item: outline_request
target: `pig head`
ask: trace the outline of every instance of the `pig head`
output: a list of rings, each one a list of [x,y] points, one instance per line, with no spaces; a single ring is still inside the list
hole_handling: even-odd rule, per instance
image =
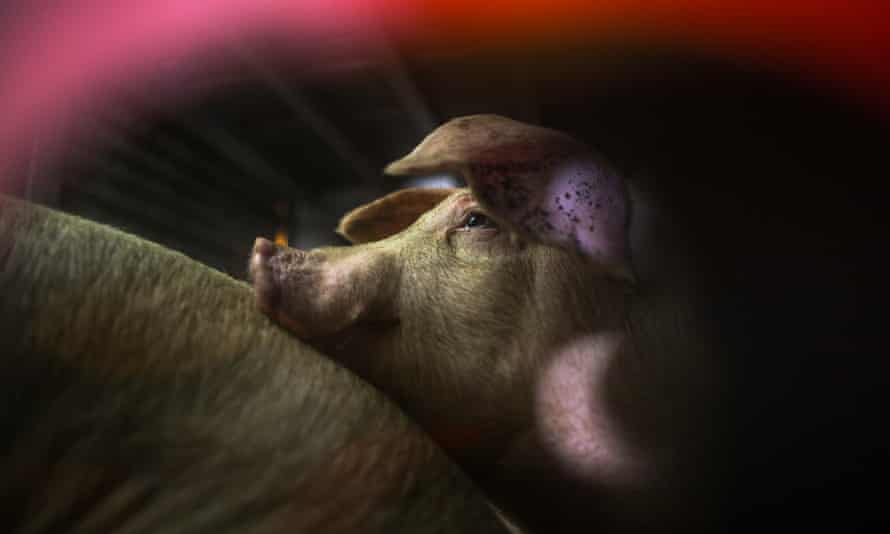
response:
[[[643,320],[628,241],[629,198],[621,177],[581,143],[562,133],[489,114],[458,118],[439,127],[410,154],[386,167],[389,174],[457,174],[469,183],[466,189],[406,189],[347,213],[337,230],[355,246],[298,251],[257,239],[250,266],[258,306],[278,322],[387,392],[447,449],[503,507],[527,525],[544,526],[577,525],[594,503],[603,508],[587,526],[627,526],[626,517],[650,517],[658,499],[649,497],[675,456],[668,441],[646,448],[664,436],[665,415],[683,394],[654,399],[666,391],[661,366],[654,357],[642,368],[639,355],[653,345],[669,351],[672,336],[648,334],[655,324],[678,324],[681,320]],[[562,493],[557,513],[536,518],[522,516],[557,487]],[[685,432],[684,418],[675,414],[670,421],[674,434]],[[625,519],[613,518],[635,508],[620,497],[625,493],[647,513],[627,512]],[[622,424],[625,413],[634,413],[635,425]]]

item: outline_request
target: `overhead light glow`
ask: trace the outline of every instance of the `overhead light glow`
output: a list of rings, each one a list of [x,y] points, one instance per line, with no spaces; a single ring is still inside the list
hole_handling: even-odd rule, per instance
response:
[[[458,180],[452,175],[443,174],[441,175],[434,175],[415,178],[406,183],[406,187],[431,188],[451,188],[458,187]]]

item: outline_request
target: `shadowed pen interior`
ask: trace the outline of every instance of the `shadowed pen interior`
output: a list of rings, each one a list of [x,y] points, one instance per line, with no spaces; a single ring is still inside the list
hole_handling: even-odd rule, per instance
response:
[[[0,517],[10,532],[444,532],[715,531],[824,526],[863,529],[883,521],[882,496],[869,488],[885,479],[889,444],[882,426],[889,388],[882,338],[887,142],[890,137],[890,10],[869,1],[544,1],[342,0],[74,1],[60,6],[14,0],[0,5],[0,342],[3,396],[0,499],[13,504]]]

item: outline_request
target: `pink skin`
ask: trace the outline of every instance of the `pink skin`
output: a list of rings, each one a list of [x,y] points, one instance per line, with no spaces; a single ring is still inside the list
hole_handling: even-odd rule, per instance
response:
[[[482,163],[467,173],[469,184],[480,192],[482,204],[509,224],[519,227],[523,235],[532,235],[538,242],[576,250],[614,272],[617,276],[629,279],[634,278],[629,269],[628,251],[625,237],[627,218],[625,195],[621,181],[606,165],[591,159],[586,161],[578,158],[567,163],[555,163],[546,168],[534,170],[536,176],[545,175],[546,186],[535,184],[528,188],[518,185],[506,188],[498,183],[515,177],[496,169],[492,170]],[[534,176],[526,176],[527,181],[536,180]],[[527,202],[517,202],[517,198],[524,198]],[[533,195],[528,190],[542,192]]]
[[[537,384],[537,420],[541,422],[541,434],[547,454],[556,460],[557,468],[563,471],[563,476],[583,480],[597,480],[610,485],[631,487],[648,482],[652,474],[645,458],[626,442],[613,415],[603,408],[608,403],[600,396],[605,389],[611,357],[622,352],[625,340],[619,332],[605,332],[598,334],[578,337],[555,350],[550,363],[545,369]]]

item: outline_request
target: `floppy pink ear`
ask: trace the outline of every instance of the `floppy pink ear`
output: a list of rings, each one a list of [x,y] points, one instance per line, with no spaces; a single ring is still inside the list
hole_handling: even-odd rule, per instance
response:
[[[341,219],[337,232],[354,244],[358,244],[380,240],[399,233],[412,224],[421,216],[457,190],[453,188],[410,188],[395,192],[351,211]]]
[[[627,280],[634,278],[629,256],[628,235],[629,202],[624,182],[615,171],[580,142],[561,132],[531,125],[494,115],[475,115],[455,119],[434,130],[411,154],[387,167],[390,174],[426,174],[446,172],[462,174],[481,205],[498,221],[530,239],[579,252],[603,267],[605,271]]]

